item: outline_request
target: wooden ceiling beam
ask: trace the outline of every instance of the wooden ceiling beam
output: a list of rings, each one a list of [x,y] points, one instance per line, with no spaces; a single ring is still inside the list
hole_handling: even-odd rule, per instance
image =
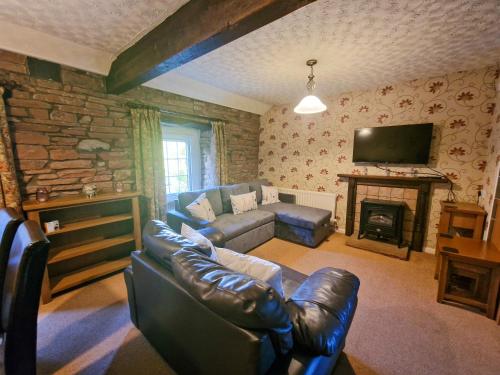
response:
[[[317,0],[191,0],[132,46],[120,54],[113,63],[107,79],[107,89],[109,93],[119,94],[172,70],[245,35],[290,13]]]

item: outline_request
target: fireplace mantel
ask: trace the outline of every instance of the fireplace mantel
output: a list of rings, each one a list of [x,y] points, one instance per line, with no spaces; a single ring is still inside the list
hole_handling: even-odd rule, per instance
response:
[[[369,175],[339,174],[337,176],[348,182],[348,190],[345,234],[349,236],[353,234],[354,230],[355,212],[357,188],[358,184],[362,185],[392,187],[409,188],[418,190],[415,217],[410,248],[411,250],[422,251],[424,242],[429,206],[429,197],[432,183],[445,184],[449,181],[443,177],[432,176],[420,177]]]

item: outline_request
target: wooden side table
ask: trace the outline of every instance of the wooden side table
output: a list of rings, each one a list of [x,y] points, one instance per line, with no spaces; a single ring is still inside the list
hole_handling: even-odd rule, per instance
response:
[[[454,203],[441,201],[441,206],[440,219],[438,227],[438,240],[441,233],[453,236],[458,234],[462,237],[469,237],[478,240],[482,239],[484,224],[487,213],[484,209],[473,203],[461,202],[456,202]],[[439,249],[436,245],[436,256],[435,279],[437,279],[441,267]]]
[[[495,319],[500,286],[500,252],[495,245],[489,242],[460,237],[446,238],[441,236],[438,241],[441,257],[441,267],[439,275],[439,283],[437,301],[441,303],[446,301],[450,301],[478,308],[484,311],[489,319]]]
[[[484,209],[473,203],[461,202],[456,202],[454,203],[442,201],[439,225],[439,233],[449,233],[453,235],[456,231],[463,237],[470,237],[478,240],[482,238],[485,219],[487,213]]]

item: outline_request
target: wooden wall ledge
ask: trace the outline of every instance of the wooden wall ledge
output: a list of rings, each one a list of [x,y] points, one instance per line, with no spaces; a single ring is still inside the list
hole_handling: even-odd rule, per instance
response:
[[[443,177],[435,177],[431,176],[419,177],[395,176],[373,175],[342,174],[336,175],[342,179],[357,179],[359,184],[361,180],[362,181],[378,181],[379,183],[385,181],[391,182],[410,183],[413,185],[415,184],[419,184],[423,182],[432,183],[448,183],[447,179]]]

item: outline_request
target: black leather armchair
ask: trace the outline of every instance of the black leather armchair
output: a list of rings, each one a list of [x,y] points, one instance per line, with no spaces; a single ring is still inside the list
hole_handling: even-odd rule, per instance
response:
[[[27,221],[19,225],[13,241],[6,269],[4,286],[2,299],[1,326],[4,332],[3,350],[4,354],[4,370],[7,375],[27,375],[36,374],[37,317],[43,276],[47,262],[49,243],[37,222]]]
[[[12,244],[14,237],[19,226],[24,219],[17,211],[11,208],[2,208],[0,211],[0,311],[2,311],[2,303],[3,287],[5,279],[5,274],[7,269],[7,265]]]
[[[262,299],[254,299],[248,289],[252,283],[241,283],[239,277],[248,277],[241,274],[228,275],[238,281],[226,285],[214,274],[225,275],[231,272],[202,255],[203,251],[168,228],[166,224],[157,221],[148,223],[143,233],[145,250],[132,253],[132,265],[125,272],[132,321],[178,374],[330,374],[344,346],[346,336],[356,308],[359,280],[349,272],[327,268],[308,277],[283,266],[283,281],[286,298],[280,306],[288,311],[293,333],[293,347],[285,355],[276,343],[276,338],[269,326],[243,328],[235,316],[222,316],[242,305],[239,298],[244,296],[248,304],[243,303],[245,314],[254,309]],[[193,260],[189,268],[179,271],[179,257],[186,257],[185,252],[200,253],[200,260]],[[217,298],[206,291],[214,288],[231,287],[235,300],[231,303],[231,297]],[[213,267],[214,273],[207,273],[207,267]],[[303,333],[308,330],[314,333],[314,337]],[[301,333],[301,327],[308,329]],[[220,304],[229,303],[229,307]],[[188,284],[193,277],[193,284]]]

